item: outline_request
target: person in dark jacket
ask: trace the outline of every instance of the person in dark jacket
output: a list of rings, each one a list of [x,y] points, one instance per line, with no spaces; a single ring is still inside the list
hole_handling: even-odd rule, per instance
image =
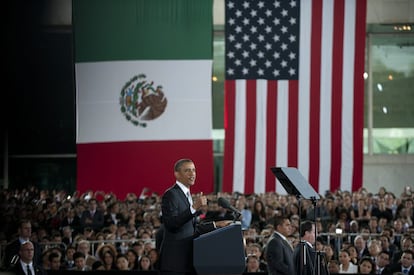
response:
[[[296,274],[308,275],[319,274],[324,275],[328,274],[327,266],[324,257],[323,253],[317,253],[315,246],[315,224],[310,221],[305,221],[301,223],[300,230],[300,234],[301,242],[295,248],[293,256],[296,269]]]
[[[18,254],[19,256],[19,260],[14,266],[11,270],[14,274],[19,275],[45,275],[46,273],[44,269],[39,265],[33,261],[34,259],[34,254],[35,250],[34,245],[31,241],[28,241],[24,242],[20,245]]]
[[[287,217],[275,217],[274,224],[275,231],[272,236],[269,240],[267,244],[265,253],[267,262],[268,272],[269,275],[289,275],[296,274],[295,269],[293,257],[293,249],[287,238],[291,233],[292,229],[290,221]]]
[[[34,247],[34,251],[33,260],[37,265],[41,265],[41,255],[42,253],[40,245],[36,242],[30,240],[32,234],[32,223],[28,220],[24,219],[19,221],[18,226],[18,237],[14,240],[7,244],[5,249],[4,262],[4,267],[7,269],[11,268],[17,262],[19,258],[20,248],[22,244],[28,241],[31,241]]]
[[[194,162],[189,159],[180,159],[174,165],[174,174],[177,182],[163,193],[161,208],[163,225],[163,236],[157,239],[157,246],[160,245],[160,271],[162,275],[195,274],[195,270],[193,264],[193,239],[200,234],[211,231],[218,227],[224,227],[233,221],[212,221],[196,225],[197,217],[200,212],[201,207],[207,205],[207,198],[202,195],[197,197],[193,200],[189,189],[195,184],[196,174],[196,170]]]

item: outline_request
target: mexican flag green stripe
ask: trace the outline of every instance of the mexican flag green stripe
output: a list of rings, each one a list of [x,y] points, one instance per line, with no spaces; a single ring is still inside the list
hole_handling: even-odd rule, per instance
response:
[[[212,59],[212,0],[123,0],[119,1],[107,0],[74,0],[73,5],[73,19],[75,31],[76,62],[119,60],[160,60],[183,59]]]
[[[94,190],[109,191],[121,196],[131,192],[140,193],[144,187],[160,194],[174,182],[172,170],[174,162],[181,158],[192,158],[197,165],[198,174],[203,174],[193,191],[213,192],[213,169],[211,95],[212,49],[212,0],[73,0],[73,18],[75,49],[75,69],[77,104],[77,146],[78,178],[77,186],[79,191]]]

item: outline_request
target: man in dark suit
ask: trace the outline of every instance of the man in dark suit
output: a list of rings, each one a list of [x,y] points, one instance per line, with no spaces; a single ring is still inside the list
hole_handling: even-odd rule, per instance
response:
[[[29,241],[28,241],[21,243],[18,254],[19,256],[19,260],[16,264],[11,270],[14,274],[19,275],[45,275],[46,273],[42,267],[40,266],[42,265],[38,265],[33,261],[34,255],[34,251],[35,251],[33,243]]]
[[[30,220],[20,220],[18,226],[18,238],[8,243],[5,249],[4,262],[4,267],[7,269],[14,265],[18,259],[21,244],[30,241],[31,236],[32,232],[32,226]],[[34,251],[33,260],[35,263],[40,265],[41,261],[41,255],[42,253],[40,245],[36,242],[32,242],[34,247]]]
[[[414,261],[414,252],[411,250],[407,249],[402,252],[401,258],[399,263],[395,264],[391,264],[384,269],[381,274],[392,274],[400,272],[403,274],[414,275],[414,265],[413,267]]]
[[[315,224],[310,221],[305,221],[301,223],[300,229],[300,233],[301,243],[297,245],[294,251],[294,261],[296,269],[296,274],[309,275],[317,274],[321,274],[325,275],[328,274],[326,263],[324,257],[323,259],[323,254],[317,254],[314,247],[315,243]]]
[[[64,210],[66,211],[65,216],[62,220],[60,224],[60,228],[62,229],[67,226],[69,226],[72,230],[72,236],[76,236],[80,231],[81,227],[81,222],[80,217],[76,214],[76,210],[72,208]]]
[[[110,204],[109,204],[107,208],[107,214],[104,215],[104,227],[107,227],[111,225],[112,224],[118,225],[119,224],[127,224],[128,222],[123,216],[120,212],[120,207],[118,202],[114,202]]]
[[[202,224],[196,225],[196,220],[197,216],[200,212],[201,207],[207,205],[207,198],[202,195],[192,200],[189,188],[195,184],[196,174],[196,170],[194,162],[189,159],[181,159],[176,162],[174,168],[174,174],[177,182],[171,187],[164,192],[162,199],[162,209],[163,235],[160,239],[160,270],[162,275],[184,275],[195,274],[195,270],[193,264],[193,238],[199,234],[214,230],[217,227],[222,227],[228,225],[232,221],[213,221]]]
[[[104,223],[104,213],[97,209],[97,201],[95,198],[91,198],[88,202],[88,205],[89,209],[84,211],[83,212],[81,216],[81,231],[86,228],[84,227],[89,227],[91,228],[96,232],[100,231],[103,227]]]
[[[293,249],[287,238],[291,233],[292,230],[290,220],[286,217],[275,217],[274,221],[274,225],[275,231],[272,236],[267,243],[265,253],[267,262],[268,272],[269,275],[290,275],[295,274],[295,268],[293,258]]]

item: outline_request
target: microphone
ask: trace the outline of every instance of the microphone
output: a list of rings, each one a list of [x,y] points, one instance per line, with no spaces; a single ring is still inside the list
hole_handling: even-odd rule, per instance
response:
[[[241,212],[229,203],[229,201],[222,197],[219,197],[218,200],[218,205],[226,209],[230,210],[240,216],[241,214]]]

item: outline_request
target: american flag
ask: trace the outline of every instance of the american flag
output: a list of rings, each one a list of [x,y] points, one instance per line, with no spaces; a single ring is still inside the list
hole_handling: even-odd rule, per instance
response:
[[[225,86],[225,141],[223,187],[224,192],[262,193],[273,191],[284,193],[284,189],[270,171],[270,167],[296,167],[318,193],[340,189],[354,191],[362,186],[363,137],[364,61],[366,14],[366,0],[274,0],[225,0],[226,81]]]

